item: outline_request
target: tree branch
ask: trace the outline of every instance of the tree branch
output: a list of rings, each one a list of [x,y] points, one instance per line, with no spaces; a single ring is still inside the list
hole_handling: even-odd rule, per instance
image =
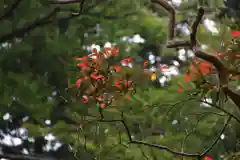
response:
[[[173,6],[164,0],[150,0],[153,2],[151,3],[156,3],[165,9],[169,14],[169,19],[170,17],[168,28],[168,39],[171,40],[174,38],[174,34],[175,22],[175,10]]]
[[[195,56],[206,61],[210,63],[215,67],[218,72],[221,85],[225,85],[228,84],[229,78],[229,74],[228,70],[220,60],[215,56],[211,55],[199,50],[198,50],[195,52]]]
[[[158,148],[156,149],[164,150],[175,155],[183,156],[188,157],[196,158],[201,157],[199,156],[201,155],[196,153],[196,154],[181,152],[176,151],[168,147],[163,145],[153,144],[148,143],[141,141],[133,140],[128,126],[127,125],[123,117],[123,112],[121,115],[121,119],[117,120],[109,120],[101,119],[97,121],[102,122],[106,122],[110,123],[114,122],[118,122],[122,123],[125,129],[127,136],[129,140],[128,144],[129,143],[143,145],[153,148]]]
[[[171,48],[186,47],[190,47],[191,46],[190,41],[186,40],[171,40],[169,41],[168,41],[166,46],[167,48]]]
[[[81,0],[50,0],[49,2],[52,4],[70,4],[77,3],[81,2]],[[83,0],[83,1],[84,1],[85,0]]]
[[[25,34],[37,28],[37,27],[41,27],[46,25],[52,23],[52,20],[49,19],[56,14],[56,13],[60,11],[60,10],[57,6],[54,10],[44,17],[36,20],[32,23],[27,25],[27,26],[17,29],[10,33],[8,33],[4,35],[0,36],[0,43],[5,42],[19,36],[23,37],[22,36]],[[73,13],[68,16],[63,18],[57,19],[60,20],[69,20],[78,17],[80,14]],[[102,0],[95,4],[90,6],[87,8],[82,12],[81,13],[87,12],[101,3],[105,1],[106,0]],[[80,11],[81,9],[81,5],[83,5],[81,2],[80,7]]]
[[[49,20],[50,18],[58,12],[60,11],[59,8],[56,8],[47,15],[42,18],[36,20],[32,23],[22,28],[17,29],[14,31],[10,33],[8,33],[0,37],[0,43],[4,42],[19,36],[23,36],[25,34],[38,27],[39,27],[43,26],[52,22],[53,21]]]
[[[102,12],[92,12],[86,13],[87,12],[81,14],[81,15],[94,17],[99,18],[103,18],[107,20],[116,20],[130,16],[137,14],[135,13],[137,12],[124,13],[124,14],[120,16],[110,15],[106,15]],[[66,12],[64,11],[69,12],[71,12],[75,14],[77,14],[77,12],[79,12],[74,9],[69,9],[61,8],[61,11]]]
[[[22,0],[15,0],[15,2],[9,7],[7,9],[6,13],[5,13],[0,17],[0,21],[2,21],[2,20],[7,18],[11,16],[16,8],[17,8],[21,1]]]
[[[232,118],[233,117],[229,116],[226,123],[225,124],[222,129],[219,133],[219,134],[215,140],[210,147],[205,150],[201,155],[201,157],[205,156],[218,142],[222,134],[223,134],[227,127]]]
[[[57,160],[53,157],[43,156],[36,156],[24,155],[8,154],[2,154],[1,152],[0,157],[1,158],[13,160]]]
[[[199,25],[204,14],[204,9],[202,8],[201,7],[198,11],[198,13],[196,19],[192,25],[192,31],[190,35],[190,39],[191,45],[192,47],[197,45],[197,39],[196,37],[198,25]]]
[[[197,16],[192,26],[192,31],[190,35],[190,41],[186,40],[173,40],[174,36],[175,16],[175,10],[167,1],[163,0],[152,0],[153,3],[157,3],[168,11],[170,15],[169,18],[170,19],[169,24],[169,36],[167,44],[167,48],[187,47],[191,47],[195,53],[195,56],[210,63],[215,67],[218,72],[220,83],[220,85],[223,89],[226,95],[232,99],[232,100],[238,107],[240,110],[240,100],[239,102],[240,97],[240,93],[237,92],[233,89],[228,88],[229,77],[231,72],[218,58],[212,55],[206,53],[197,48],[198,43],[196,37],[197,29],[200,22],[204,14],[204,10],[203,8],[199,8]]]
[[[240,119],[231,113],[224,109],[218,106],[208,102],[204,100],[201,100],[199,101],[207,104],[225,113],[233,118],[239,123],[240,123]]]

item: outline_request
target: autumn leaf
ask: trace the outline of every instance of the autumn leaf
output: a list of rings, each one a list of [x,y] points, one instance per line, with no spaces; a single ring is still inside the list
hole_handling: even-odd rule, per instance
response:
[[[90,76],[91,78],[96,79],[103,79],[105,77],[102,75],[97,75],[94,73],[93,72]]]
[[[80,67],[81,67],[82,71],[84,71],[88,69],[88,67],[86,63],[78,63],[77,66]]]
[[[120,72],[121,68],[120,66],[112,66],[112,67],[116,72]]]
[[[113,47],[112,52],[112,56],[118,56],[119,51],[117,47]]]
[[[232,36],[235,37],[240,37],[240,31],[238,30],[233,30],[232,32]]]
[[[81,85],[82,80],[80,79],[79,78],[76,82],[77,87],[80,87]]]
[[[83,57],[76,58],[77,61],[82,61],[86,62],[87,61],[87,57],[85,56]]]
[[[191,77],[189,73],[188,73],[185,75],[184,82],[188,82],[191,81]]]
[[[88,103],[89,101],[88,97],[87,96],[83,96],[81,100],[83,103]]]

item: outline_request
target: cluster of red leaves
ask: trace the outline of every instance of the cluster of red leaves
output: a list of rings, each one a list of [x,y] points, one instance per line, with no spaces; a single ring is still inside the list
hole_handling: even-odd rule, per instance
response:
[[[205,61],[200,60],[196,58],[195,57],[191,66],[190,64],[189,71],[185,74],[184,81],[184,82],[188,82],[195,81],[199,79],[203,76],[209,75],[212,74],[213,69],[214,69],[213,65]],[[229,56],[237,58],[240,57],[240,53],[224,53],[226,54],[221,53],[217,53],[216,56],[217,57],[220,59],[223,59],[229,57]],[[237,76],[228,77],[231,79],[235,79],[240,77],[238,76]],[[183,88],[178,88],[178,92],[182,92],[183,90]],[[211,90],[213,90],[214,87],[212,87],[208,89]],[[188,86],[188,88],[192,88],[192,86]]]
[[[193,61],[193,65],[190,66],[189,72],[186,73],[184,78],[184,82],[188,82],[197,80],[198,79],[202,76],[209,74],[211,74],[213,69],[213,65],[205,61],[202,61],[198,59],[195,57]],[[230,57],[234,57],[232,58],[237,59],[240,57],[240,52],[238,53],[217,53],[216,56],[217,58],[222,59]],[[232,31],[232,37],[240,37],[240,31],[236,30]],[[229,78],[231,79],[235,79],[240,77],[238,76],[233,76]],[[182,92],[183,90],[184,89],[180,88],[179,87],[178,92]],[[212,90],[212,88],[208,88],[211,90]],[[193,74],[194,76],[194,77],[192,76]],[[191,88],[191,86],[188,87]]]
[[[213,158],[209,156],[206,156],[202,159],[205,160],[213,160]]]
[[[232,32],[232,36],[235,37],[240,37],[240,31],[239,30],[235,30],[233,31]]]
[[[126,92],[133,87],[133,83],[131,80],[127,80],[123,78],[114,78],[114,73],[120,73],[123,66],[117,65],[108,66],[108,58],[112,56],[118,56],[119,50],[116,46],[109,48],[104,48],[103,52],[98,52],[96,48],[93,49],[93,53],[91,55],[78,58],[76,58],[77,63],[77,67],[81,67],[80,75],[76,81],[76,85],[79,89],[81,93],[81,101],[84,103],[89,103],[91,98],[100,108],[104,108],[112,102],[112,100],[116,100],[117,96],[115,96],[122,92]],[[133,61],[130,57],[126,57],[120,61],[122,65],[127,65]]]

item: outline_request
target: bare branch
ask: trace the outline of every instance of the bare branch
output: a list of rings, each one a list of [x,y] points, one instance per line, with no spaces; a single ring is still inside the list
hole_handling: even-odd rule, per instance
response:
[[[7,9],[6,13],[5,13],[0,17],[0,21],[2,21],[2,20],[7,18],[11,16],[16,8],[17,8],[21,1],[22,0],[15,0],[15,2],[9,7]]]
[[[190,45],[190,41],[186,40],[170,40],[172,41],[168,41],[166,46],[167,48],[171,48],[186,47],[190,47],[191,43]]]
[[[21,37],[25,34],[39,27],[45,26],[46,25],[52,23],[52,20],[50,18],[56,14],[56,13],[60,11],[60,10],[57,6],[54,10],[47,15],[42,18],[40,18],[36,20],[32,23],[27,25],[27,26],[17,29],[10,33],[8,33],[4,35],[0,36],[0,43],[5,42],[19,36]],[[97,3],[86,8],[85,8],[83,12],[81,12],[81,13],[85,12],[83,13],[87,12],[98,5],[104,2],[106,0],[102,0]],[[57,19],[60,20],[69,20],[75,18],[79,16],[79,14],[71,14],[68,16],[63,18]]]
[[[136,14],[136,12],[124,13],[124,14],[120,16],[110,15],[106,15],[102,12],[85,12],[81,14],[81,15],[85,16],[89,16],[99,18],[103,18],[107,20],[116,20],[127,17],[131,16]],[[79,12],[74,9],[69,9],[61,8],[61,11],[66,12],[64,11],[68,12],[72,12],[74,14],[79,14],[77,13]]]
[[[235,89],[228,87],[224,87],[223,89],[235,104],[238,106],[238,107],[240,111],[240,93],[235,90]]]
[[[219,133],[219,134],[215,140],[210,147],[205,150],[201,155],[201,157],[205,156],[218,142],[222,134],[223,134],[227,127],[232,118],[233,117],[229,116],[226,123],[225,124],[222,129]]]
[[[168,34],[168,39],[171,40],[174,38],[174,34],[175,22],[175,10],[173,6],[164,0],[150,0],[153,2],[151,3],[156,3],[165,9],[169,14],[170,21],[169,19],[168,33],[169,35]]]
[[[170,105],[170,107],[167,111],[163,117],[164,120],[167,116],[172,110],[172,109],[178,105],[183,104],[181,103],[187,102],[196,98],[190,97],[188,99],[182,100],[177,102],[173,104],[164,104],[166,105]],[[163,103],[162,105],[164,105]]]
[[[238,122],[240,123],[240,119],[231,113],[224,109],[218,106],[203,100],[201,100],[199,101],[207,104],[225,113],[230,116]]]
[[[78,3],[82,1],[85,1],[83,0],[50,0],[52,1],[48,1],[52,4],[69,4]]]
[[[41,156],[37,156],[33,155],[35,156],[31,155],[33,156],[28,155],[24,155],[10,154],[2,154],[1,152],[0,157],[1,158],[5,159],[18,160],[55,160],[55,159],[54,157],[50,157],[46,156],[47,157]]]
[[[156,148],[162,150],[164,150],[175,155],[190,157],[194,157],[196,158],[200,157],[200,154],[196,154],[181,152],[176,151],[168,147],[163,145],[153,144],[148,143],[140,141],[134,140],[132,139],[130,131],[124,119],[123,118],[123,112],[121,115],[121,119],[119,120],[107,120],[101,119],[97,121],[102,122],[118,122],[122,123],[124,127],[129,140],[129,142],[127,143],[133,144],[144,145],[149,147]]]
[[[184,138],[182,142],[181,148],[183,148],[181,150],[183,153],[184,149],[184,145],[186,141],[189,136],[197,131],[197,127],[200,122],[205,116],[206,115],[201,115],[201,116],[197,121],[197,123],[196,123],[194,128],[189,132],[186,131],[187,133]]]
[[[204,60],[210,63],[215,67],[218,72],[221,85],[225,85],[228,84],[229,74],[228,70],[220,60],[215,56],[211,55],[199,50],[198,49],[195,53],[195,56]]]
[[[197,46],[199,43],[196,38],[197,29],[200,22],[204,14],[204,10],[203,8],[199,8],[197,16],[192,26],[192,32],[190,35],[190,43],[189,41],[181,40],[174,40],[174,36],[175,16],[175,10],[167,1],[163,0],[152,0],[153,3],[157,3],[158,4],[168,11],[170,15],[169,18],[169,36],[167,46],[167,48],[187,47],[191,47],[195,53],[195,56],[212,64],[216,69],[218,73],[220,82],[220,86],[228,97],[229,96],[232,100],[238,107],[240,110],[240,100],[239,102],[240,97],[240,93],[238,93],[233,89],[231,89],[227,86],[229,81],[229,76],[232,71],[227,68],[218,58],[212,55],[206,53],[200,50]],[[238,71],[237,74],[239,73]]]
[[[141,145],[139,145],[139,147],[144,158],[144,159],[149,160],[149,157],[145,154],[144,150],[143,150]]]
[[[196,18],[192,26],[192,31],[190,35],[191,47],[192,45],[192,47],[197,45],[197,41],[196,36],[198,25],[199,25],[202,18],[204,14],[204,9],[202,8],[201,7],[198,11],[197,17]]]
[[[17,29],[14,31],[10,33],[8,33],[0,37],[0,43],[1,43],[14,38],[20,36],[22,36],[32,30],[38,27],[39,27],[43,26],[52,22],[51,20],[48,20],[58,12],[61,11],[57,8],[56,8],[47,15],[42,18],[36,20],[32,23],[22,28]]]

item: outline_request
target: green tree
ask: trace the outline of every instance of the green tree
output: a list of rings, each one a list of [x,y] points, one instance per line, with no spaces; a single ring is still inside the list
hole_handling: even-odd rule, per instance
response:
[[[146,1],[115,1],[111,0],[95,1],[70,1],[66,3],[58,1],[51,2],[42,0],[35,1],[25,0],[1,1],[0,20],[1,25],[0,38],[1,45],[0,54],[1,103],[0,114],[6,118],[6,112],[11,115],[9,119],[1,122],[1,129],[4,135],[10,135],[21,138],[22,144],[15,146],[0,145],[2,149],[1,158],[14,159],[118,159],[170,159],[174,157],[183,158],[179,155],[188,155],[185,157],[196,158],[201,157],[210,152],[216,159],[226,152],[237,152],[238,147],[227,148],[228,144],[238,139],[237,128],[239,121],[237,113],[239,104],[232,97],[237,95],[227,90],[229,98],[236,103],[224,102],[224,106],[216,99],[217,93],[209,93],[213,101],[213,108],[198,107],[205,100],[201,100],[206,94],[203,86],[193,89],[188,88],[189,84],[195,87],[195,83],[188,84],[183,81],[183,76],[173,77],[168,88],[158,88],[146,82],[146,85],[138,84],[136,88],[137,92],[131,101],[124,99],[118,102],[116,106],[110,106],[103,110],[104,119],[100,119],[99,109],[93,104],[83,104],[78,96],[76,87],[70,89],[70,84],[75,83],[79,71],[76,67],[75,58],[87,55],[86,48],[93,44],[98,44],[102,46],[107,42],[116,43],[119,48],[119,56],[114,60],[110,62],[114,64],[126,56],[137,57],[139,52],[146,46],[155,46],[159,55],[176,55],[176,48],[170,49],[165,46],[165,41],[174,39],[167,23],[169,19],[167,12],[160,10],[157,17],[151,10],[159,11],[156,5],[153,5]],[[230,31],[227,27],[224,33],[212,36],[207,30],[200,26],[197,36],[200,42],[212,47],[206,51],[220,50],[220,41],[223,39],[230,40]],[[177,22],[187,20],[193,22],[197,15],[195,11],[199,5],[196,0],[190,3],[184,2],[177,13]],[[139,33],[145,40],[145,45],[121,41],[122,36],[131,36]],[[223,62],[228,67],[232,68],[239,63],[235,60],[229,59]],[[227,126],[229,132],[223,143],[216,144],[225,130]],[[29,132],[29,137],[25,138],[18,132],[21,127],[27,128]],[[42,137],[51,133],[56,136],[58,140],[47,141]],[[138,75],[142,71],[134,67],[129,72],[143,81]],[[221,0],[211,4],[207,1],[201,4],[212,7],[222,5]],[[237,122],[231,121],[231,126],[223,125],[227,115]],[[221,28],[226,26],[227,19],[213,19],[218,21]],[[47,144],[53,147],[49,152],[42,148]],[[59,141],[64,144],[59,148],[54,150]],[[180,94],[177,91],[179,87],[184,88],[184,92]],[[179,34],[179,38],[188,39],[187,35]],[[22,155],[23,149],[28,150],[29,155]],[[186,64],[180,69],[183,74],[186,70]],[[198,56],[204,59],[202,52],[197,51]],[[235,44],[229,48],[239,51]],[[186,44],[194,44],[194,35],[192,41]],[[230,83],[237,86],[239,81]],[[186,16],[191,12],[194,16]],[[231,29],[239,29],[237,25]],[[31,141],[30,137],[34,138],[35,142]],[[211,13],[206,16],[214,17]],[[193,50],[192,46],[185,46]],[[215,14],[215,10],[209,12]],[[225,99],[220,97],[221,102]],[[161,3],[167,2],[158,0]],[[189,157],[188,153],[193,153]],[[160,144],[155,146],[151,144]],[[212,39],[216,39],[213,43]]]

